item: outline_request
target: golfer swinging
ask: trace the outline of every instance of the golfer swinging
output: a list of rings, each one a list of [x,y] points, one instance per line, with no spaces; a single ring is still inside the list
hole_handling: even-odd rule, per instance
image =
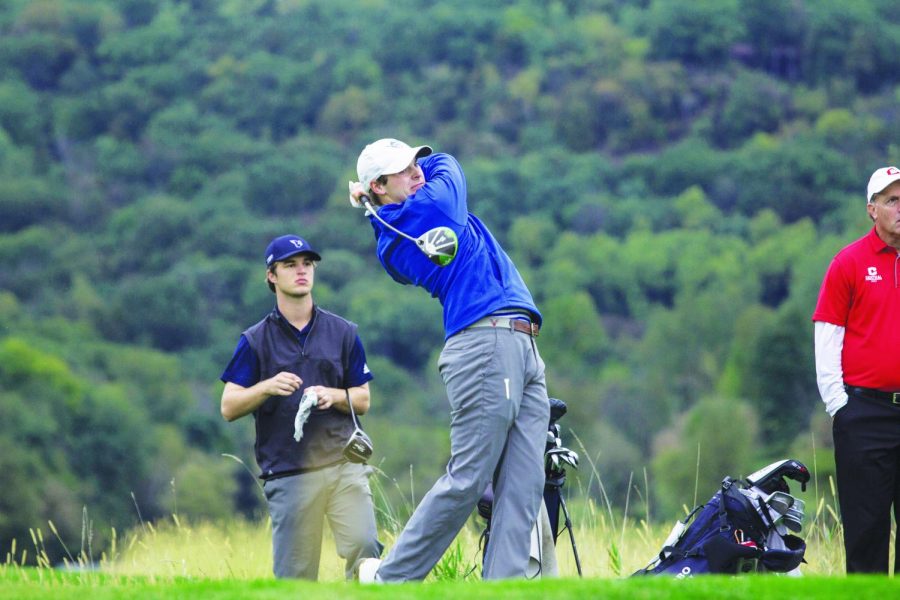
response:
[[[449,154],[433,154],[428,146],[411,147],[395,139],[381,139],[365,147],[356,163],[359,181],[350,183],[350,204],[360,208],[364,195],[370,197],[380,220],[370,215],[376,241],[376,253],[386,271],[397,283],[421,286],[442,303],[445,339],[438,366],[447,391],[451,413],[451,457],[445,472],[419,504],[385,560],[364,560],[359,569],[359,581],[399,582],[424,579],[444,553],[466,521],[488,484],[492,482],[495,494],[491,538],[483,564],[484,579],[524,577],[529,560],[530,536],[539,510],[544,483],[543,454],[550,411],[543,362],[535,344],[542,318],[516,267],[484,224],[468,211],[466,181],[459,163]],[[457,255],[444,266],[435,265],[412,241],[397,232],[413,237],[440,226],[452,229],[458,239]]]

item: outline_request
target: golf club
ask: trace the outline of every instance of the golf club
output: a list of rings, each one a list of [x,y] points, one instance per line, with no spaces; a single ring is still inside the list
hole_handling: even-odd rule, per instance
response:
[[[368,213],[374,216],[381,224],[402,237],[412,242],[435,264],[442,267],[447,265],[455,258],[458,248],[458,239],[454,231],[447,227],[439,227],[428,230],[417,238],[411,236],[400,231],[383,220],[377,213],[368,196],[362,195],[360,200],[366,208]]]
[[[766,502],[770,508],[777,512],[779,515],[784,516],[794,503],[796,498],[780,491],[775,491]]]
[[[750,485],[758,487],[769,495],[775,491],[791,492],[784,477],[798,481],[801,485],[801,490],[806,492],[806,486],[810,479],[810,473],[805,465],[795,460],[781,460],[773,463],[749,475],[746,479]]]

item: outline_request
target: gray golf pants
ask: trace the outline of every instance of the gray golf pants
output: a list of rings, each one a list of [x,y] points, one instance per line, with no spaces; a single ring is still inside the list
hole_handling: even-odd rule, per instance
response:
[[[439,368],[446,387],[451,411],[451,457],[444,474],[421,501],[377,572],[379,580],[391,582],[423,579],[440,559],[465,523],[489,482],[494,481],[494,500],[490,543],[484,561],[483,578],[488,579],[524,577],[529,563],[530,538],[542,498],[544,479],[543,455],[549,418],[549,402],[546,389],[543,363],[533,339],[525,333],[500,328],[468,328],[448,339],[440,356]]]
[[[365,465],[349,463],[340,464],[297,475],[265,481],[264,489],[272,521],[273,537],[273,571],[277,578],[300,578],[314,580],[318,578],[324,518],[328,519],[335,541],[338,555],[345,560],[345,576],[352,579],[354,570],[362,559],[380,556],[383,547],[378,540],[372,498],[368,480],[372,469]]]

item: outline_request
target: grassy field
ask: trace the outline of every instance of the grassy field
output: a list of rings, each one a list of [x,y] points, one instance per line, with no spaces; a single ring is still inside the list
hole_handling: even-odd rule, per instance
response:
[[[319,583],[274,580],[271,574],[271,532],[268,522],[188,523],[176,516],[156,523],[145,523],[121,536],[113,535],[114,543],[101,556],[69,555],[62,567],[50,565],[46,549],[53,543],[62,544],[51,522],[46,531],[34,530],[29,545],[12,545],[0,566],[0,598],[187,598],[282,598],[287,594],[315,594],[316,598],[430,598],[455,597],[570,598],[585,597],[636,598],[758,598],[769,592],[787,598],[823,598],[827,597],[882,598],[896,596],[900,588],[891,577],[844,577],[841,532],[835,509],[822,498],[809,503],[803,535],[807,543],[806,564],[802,567],[804,578],[775,576],[699,577],[684,581],[658,577],[628,578],[657,554],[673,522],[650,525],[646,520],[617,514],[610,506],[600,506],[591,501],[570,501],[575,539],[585,577],[578,578],[570,537],[563,532],[556,546],[561,578],[530,581],[481,582],[479,574],[479,536],[484,523],[474,516],[424,584],[365,586],[343,581],[343,565],[326,530]],[[390,548],[403,520],[380,504],[381,540]]]
[[[680,581],[655,577],[630,579],[596,578],[570,578],[499,582],[438,581],[433,583],[372,586],[341,582],[315,583],[266,579],[245,580],[115,576],[96,573],[66,573],[33,569],[12,568],[0,570],[0,597],[25,600],[51,598],[55,600],[81,599],[100,600],[125,598],[144,599],[152,598],[221,600],[228,599],[282,599],[288,597],[314,597],[318,600],[345,599],[456,599],[463,596],[470,600],[485,598],[557,598],[666,599],[720,598],[757,600],[764,597],[797,599],[824,598],[882,599],[896,597],[900,587],[893,579],[875,576],[790,578],[769,576],[715,577],[709,576]]]
[[[271,533],[267,522],[235,521],[223,524],[202,523],[189,524],[173,519],[133,530],[100,562],[104,573],[121,576],[180,577],[239,580],[264,579],[271,576]],[[654,525],[626,518],[617,520],[591,503],[580,503],[570,507],[574,524],[574,536],[584,576],[591,578],[624,578],[647,564],[658,552],[672,523]],[[821,524],[814,518],[803,534],[808,544],[804,575],[843,575],[843,554],[839,528],[827,525],[832,519],[820,518]],[[479,579],[479,538],[483,523],[474,517],[461,532],[427,581]],[[336,555],[333,542],[326,527],[319,581],[340,582],[343,578],[344,565]],[[563,533],[558,540],[557,555],[561,577],[576,577],[577,572],[572,545],[568,533]],[[387,549],[393,545],[396,529],[380,533]]]
[[[684,582],[656,577],[628,579],[628,575],[646,564],[658,551],[670,524],[652,526],[641,520],[621,519],[589,502],[570,505],[584,578],[578,579],[569,535],[561,535],[557,549],[561,578],[539,581],[481,582],[478,573],[480,521],[474,517],[424,584],[365,586],[343,581],[343,566],[326,534],[319,584],[274,580],[271,575],[270,530],[267,522],[236,521],[223,524],[201,523],[189,524],[175,518],[154,524],[146,523],[121,538],[95,562],[78,555],[67,561],[68,569],[53,568],[41,557],[46,555],[45,545],[53,542],[54,532],[35,531],[30,548],[12,547],[0,567],[0,597],[5,598],[171,598],[278,598],[296,594],[315,594],[316,598],[430,598],[456,597],[569,598],[585,597],[634,598],[759,598],[761,594],[775,593],[788,598],[821,598],[848,595],[861,598],[894,596],[900,589],[889,577],[843,577],[840,530],[828,526],[828,511],[822,507],[812,517],[805,532],[808,548],[803,578],[769,576],[701,577]],[[395,533],[382,532],[382,539],[390,548]],[[28,567],[37,555],[40,567]]]

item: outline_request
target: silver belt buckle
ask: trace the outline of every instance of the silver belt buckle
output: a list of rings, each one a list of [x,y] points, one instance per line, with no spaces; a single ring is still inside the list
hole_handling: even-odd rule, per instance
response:
[[[900,392],[894,392],[892,395],[892,403],[895,405],[900,405]]]

